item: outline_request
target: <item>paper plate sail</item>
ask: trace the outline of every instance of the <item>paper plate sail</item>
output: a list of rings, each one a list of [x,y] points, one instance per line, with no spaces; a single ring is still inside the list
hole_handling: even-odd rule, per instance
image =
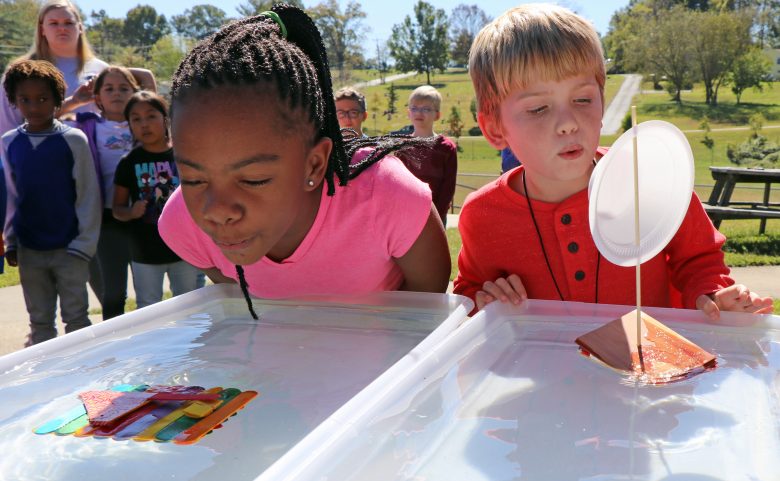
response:
[[[674,236],[686,215],[692,196],[694,177],[693,157],[689,143],[683,133],[672,124],[653,120],[636,125],[621,136],[594,169],[589,186],[589,218],[591,233],[597,248],[606,259],[616,265],[637,267],[637,309],[591,332],[579,337],[576,341],[583,349],[613,368],[633,373],[647,383],[670,382],[715,365],[715,357],[641,311],[640,264],[659,254]]]
[[[655,256],[668,244],[679,228],[690,204],[694,182],[694,168],[692,151],[684,134],[672,124],[663,121],[651,120],[637,125],[639,174],[639,211],[641,240],[639,246],[635,245],[634,226],[634,190],[631,180],[633,176],[633,129],[626,132],[617,140],[596,166],[591,176],[589,188],[589,218],[591,234],[598,249],[605,258],[614,264],[622,266],[634,266],[638,257],[642,263]]]

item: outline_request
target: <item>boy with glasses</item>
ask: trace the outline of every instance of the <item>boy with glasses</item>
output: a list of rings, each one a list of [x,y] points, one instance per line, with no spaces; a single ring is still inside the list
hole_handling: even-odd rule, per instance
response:
[[[408,103],[408,115],[414,129],[412,137],[434,137],[434,144],[432,149],[410,149],[396,154],[416,177],[429,185],[435,207],[445,226],[447,213],[454,196],[457,170],[457,147],[453,141],[442,135],[437,135],[434,131],[434,122],[441,117],[441,95],[434,87],[427,85],[416,88],[411,94]]]
[[[362,130],[362,124],[367,118],[366,104],[364,95],[354,89],[346,87],[339,90],[334,94],[336,106],[337,117],[340,128],[345,129],[353,129],[358,137],[367,137]]]

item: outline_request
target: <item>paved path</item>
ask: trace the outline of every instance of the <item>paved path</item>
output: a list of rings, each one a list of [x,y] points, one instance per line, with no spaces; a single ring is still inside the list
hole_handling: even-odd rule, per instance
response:
[[[17,285],[0,289],[0,356],[22,348],[29,332],[28,317],[21,286]],[[100,309],[100,305],[92,290],[88,289],[90,309]],[[130,271],[128,271],[128,297],[135,298],[135,292]],[[93,323],[102,322],[102,315],[89,315]],[[57,324],[59,333],[64,335],[64,327],[58,315]],[[163,286],[163,291],[169,291],[170,287],[166,276]]]
[[[629,109],[633,98],[640,90],[642,76],[637,74],[627,74],[617,94],[613,98],[603,116],[601,134],[604,135],[610,135],[618,133],[621,128],[622,121]]]
[[[363,82],[359,82],[349,86],[354,89],[359,90],[367,87],[379,85],[383,83],[381,78]],[[417,72],[409,72],[387,76],[384,78],[384,83],[394,82],[393,81],[409,77],[417,74]]]

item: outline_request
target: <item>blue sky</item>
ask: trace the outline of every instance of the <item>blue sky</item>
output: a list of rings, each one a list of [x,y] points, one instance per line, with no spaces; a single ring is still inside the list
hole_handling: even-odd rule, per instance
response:
[[[186,9],[199,4],[210,3],[221,8],[230,16],[237,16],[236,7],[246,3],[246,0],[169,0],[158,2],[143,0],[75,0],[81,9],[88,15],[93,10],[104,9],[111,17],[123,17],[128,10],[139,4],[150,4],[167,17],[183,13]],[[365,40],[373,46],[375,39],[385,40],[390,36],[393,25],[401,22],[405,16],[411,14],[416,0],[364,0],[360,2],[367,15],[364,24],[370,28]],[[627,5],[629,0],[582,0],[556,2],[577,12],[594,23],[597,29],[602,35],[607,32],[610,18],[615,11]],[[516,0],[491,0],[487,2],[472,0],[426,0],[439,9],[444,9],[448,15],[457,4],[478,4],[489,16],[494,17],[508,9],[521,3]],[[304,0],[304,5],[311,6],[321,2],[320,0]],[[339,0],[342,6],[346,5],[347,0]]]

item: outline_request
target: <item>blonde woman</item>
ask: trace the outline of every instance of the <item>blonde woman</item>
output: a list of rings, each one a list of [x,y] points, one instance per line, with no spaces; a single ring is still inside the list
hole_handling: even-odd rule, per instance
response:
[[[54,64],[63,74],[66,84],[66,100],[60,109],[59,114],[70,111],[97,111],[93,101],[91,80],[107,67],[107,63],[95,57],[86,37],[83,24],[77,8],[70,0],[46,0],[39,10],[35,35],[31,49],[22,59],[46,60]],[[22,123],[23,119],[18,110],[12,107],[4,96],[0,96],[0,134],[13,129]],[[133,73],[143,88],[155,90],[156,86],[152,73],[144,69],[132,69]]]

